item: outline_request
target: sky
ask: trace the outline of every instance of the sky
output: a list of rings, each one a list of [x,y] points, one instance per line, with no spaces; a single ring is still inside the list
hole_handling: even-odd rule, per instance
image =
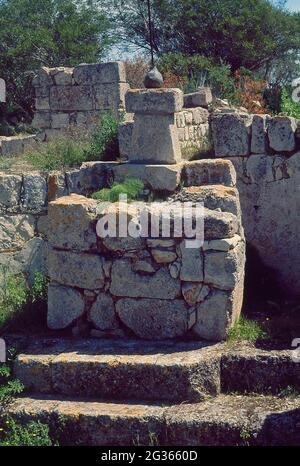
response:
[[[288,0],[287,3],[287,7],[291,10],[300,11],[300,0]]]

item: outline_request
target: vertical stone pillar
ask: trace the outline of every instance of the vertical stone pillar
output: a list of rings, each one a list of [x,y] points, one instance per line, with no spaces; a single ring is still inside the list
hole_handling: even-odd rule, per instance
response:
[[[127,112],[134,113],[135,116],[131,142],[128,156],[129,162],[161,164],[175,164],[181,161],[181,150],[178,135],[177,127],[175,123],[175,113],[181,111],[183,107],[183,92],[179,89],[141,89],[128,91],[126,95],[126,108]]]

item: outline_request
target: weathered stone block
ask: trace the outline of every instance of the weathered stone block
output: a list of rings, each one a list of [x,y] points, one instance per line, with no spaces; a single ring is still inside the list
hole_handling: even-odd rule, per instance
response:
[[[204,279],[205,283],[223,290],[233,290],[239,280],[240,275],[245,263],[245,245],[243,241],[241,241],[232,249],[227,252],[215,252],[213,251],[205,252],[204,261]]]
[[[48,305],[47,324],[50,329],[63,329],[69,326],[77,320],[84,312],[84,300],[82,295],[76,290],[72,288],[50,284],[48,288]]]
[[[36,87],[45,86],[49,86],[54,83],[53,82],[49,72],[50,72],[50,69],[46,67],[42,67],[37,73],[32,82],[33,86]]]
[[[49,224],[48,239],[51,246],[64,249],[73,249],[79,251],[88,251],[97,247],[97,241],[95,225],[96,221],[96,210],[97,204],[94,200],[73,194],[70,196],[62,197],[50,203],[48,213]]]
[[[51,87],[50,92],[50,106],[52,111],[86,111],[93,110],[94,106],[93,93],[92,87],[87,85],[81,85],[77,86],[55,86]]]
[[[253,118],[252,126],[251,149],[251,153],[258,154],[265,154],[268,149],[268,142],[267,133],[268,123],[271,118],[269,115],[254,115]]]
[[[203,248],[204,251],[210,250],[221,251],[226,252],[235,247],[242,239],[239,235],[235,235],[234,237],[221,239],[204,241]]]
[[[203,259],[202,254],[200,248],[187,248],[184,240],[180,246],[182,264],[180,272],[180,279],[184,281],[191,282],[203,282]]]
[[[52,113],[51,116],[51,127],[57,129],[67,129],[67,128],[69,125],[69,114],[67,113]]]
[[[181,111],[183,106],[183,92],[179,89],[139,89],[137,90],[129,90],[126,95],[125,99],[126,105],[126,110],[133,113],[154,114],[172,114]]]
[[[114,329],[119,327],[115,311],[115,306],[113,301],[110,295],[105,293],[100,293],[95,301],[92,306],[89,312],[89,320],[97,329],[104,330]]]
[[[210,184],[216,185],[218,184],[222,184],[226,186],[236,186],[236,175],[234,167],[231,161],[220,159],[208,159],[206,160],[201,160],[189,162],[185,162],[183,169],[183,177],[186,186],[196,186]]]
[[[252,118],[249,114],[220,114],[213,116],[211,126],[215,152],[216,157],[239,156],[245,156],[250,154],[250,141]]]
[[[128,157],[130,150],[134,122],[125,122],[120,124],[118,130],[119,149],[121,157]]]
[[[38,111],[49,111],[50,109],[50,105],[49,98],[48,96],[46,97],[37,97],[35,100],[35,109]]]
[[[47,198],[47,185],[46,178],[38,173],[32,173],[30,174],[25,174],[23,177],[23,189],[24,189],[22,202],[23,208],[31,210],[36,210],[40,211],[46,206]]]
[[[209,287],[200,283],[188,282],[184,282],[182,285],[182,293],[185,300],[190,306],[192,306],[202,301],[206,298],[210,291]]]
[[[227,333],[230,323],[230,317],[232,313],[232,302],[230,298],[230,293],[219,290],[214,290],[205,300],[198,305],[197,310],[197,321],[192,331],[202,338],[209,340],[219,341],[225,339],[226,339]]]
[[[115,109],[124,108],[125,104],[125,95],[129,88],[129,85],[126,83],[114,83],[110,84],[98,84],[93,87],[94,91],[94,100],[95,98],[94,105],[96,110],[111,109]]]
[[[55,73],[53,75],[54,83],[59,86],[61,85],[64,86],[68,85],[72,85],[72,82],[73,68],[72,68],[61,67],[56,69]]]
[[[270,147],[277,152],[291,152],[296,149],[295,138],[295,134],[297,127],[295,119],[287,117],[278,116],[273,118],[269,121],[268,128],[268,135]]]
[[[174,123],[174,115],[154,115],[156,116],[137,113],[135,117],[130,149],[128,157],[130,162],[136,162],[172,164],[180,162],[181,158],[181,152],[177,129],[176,125]]]
[[[122,297],[145,298],[170,299],[174,299],[180,295],[180,285],[179,281],[172,279],[167,268],[160,268],[156,273],[150,276],[143,276],[132,271],[130,260],[122,260],[117,260],[113,263],[111,275],[111,282],[110,291],[113,295]]]
[[[51,119],[50,112],[45,111],[43,112],[35,112],[34,117],[32,122],[32,126],[35,128],[39,128],[41,129],[45,128],[49,128],[51,123]]]
[[[49,274],[51,279],[61,284],[80,288],[93,290],[96,289],[101,289],[104,285],[105,279],[102,265],[103,261],[101,256],[93,254],[94,255],[83,253],[76,253],[68,251],[57,251],[53,250],[49,252],[48,262]]]
[[[183,300],[174,300],[170,301],[157,299],[142,299],[138,301],[131,299],[120,299],[116,304],[116,310],[122,322],[138,336],[145,339],[157,340],[178,337],[186,333],[189,327],[190,313],[191,312]]]
[[[120,62],[114,62],[99,64],[87,64],[79,65],[74,68],[73,75],[74,82],[77,84],[84,84],[91,83],[95,84],[100,83],[100,84],[109,83],[126,82],[126,73],[125,66],[124,62],[118,61]]]
[[[34,236],[35,230],[35,220],[33,216],[27,215],[16,215],[12,216],[0,216],[0,252],[7,250],[11,250],[19,248],[27,241],[28,241]]]
[[[204,88],[199,88],[196,92],[184,95],[184,106],[185,108],[198,107],[208,107],[208,105],[212,103],[212,93],[210,88],[208,87],[202,87]]]
[[[20,175],[11,174],[0,172],[0,208],[5,210],[8,209],[13,209],[13,210],[17,208],[20,201],[22,182],[22,176]]]
[[[228,212],[222,212],[204,209],[204,240],[230,238],[239,233],[240,227],[238,217]]]
[[[181,171],[182,167],[181,164],[167,165],[157,165],[125,163],[123,164],[115,165],[112,169],[115,181],[123,181],[129,177],[139,179],[144,182],[145,186],[154,191],[164,191],[171,192],[175,191],[180,182],[181,176]]]

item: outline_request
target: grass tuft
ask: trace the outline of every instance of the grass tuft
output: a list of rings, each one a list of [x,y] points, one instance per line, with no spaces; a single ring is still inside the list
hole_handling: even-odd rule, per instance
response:
[[[137,179],[128,178],[124,182],[120,183],[116,183],[116,182],[112,184],[111,188],[105,188],[99,191],[92,194],[92,198],[100,201],[107,202],[116,202],[119,200],[119,196],[123,194],[127,196],[128,201],[134,200],[138,198],[144,188],[144,183]]]
[[[228,336],[228,341],[229,343],[245,341],[251,342],[255,342],[260,339],[267,339],[267,334],[262,328],[259,323],[253,320],[250,320],[242,316],[240,318],[230,330]]]

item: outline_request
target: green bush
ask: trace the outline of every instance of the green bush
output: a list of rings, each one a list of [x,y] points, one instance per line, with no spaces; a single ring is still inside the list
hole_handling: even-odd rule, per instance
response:
[[[110,112],[106,112],[101,115],[100,120],[97,126],[94,130],[91,135],[90,147],[87,149],[86,156],[87,160],[100,160],[107,161],[119,159],[118,127],[119,123],[114,114]]]
[[[243,316],[242,315],[238,321],[235,324],[232,329],[230,329],[228,336],[228,342],[230,343],[244,341],[255,342],[259,339],[265,339],[267,336],[266,332],[262,329],[258,322],[248,319]]]
[[[2,282],[0,290],[0,333],[9,328],[13,330],[23,329],[30,325],[32,329],[41,326],[45,322],[47,287],[47,281],[44,277],[41,272],[35,272],[32,285],[28,287],[24,277],[21,275],[8,275],[7,271],[3,268],[2,275]]]
[[[211,59],[200,55],[194,55],[190,56],[179,53],[168,53],[161,56],[158,61],[157,66],[162,73],[171,73],[186,80],[187,84],[183,90],[187,93],[196,91],[199,86],[210,86],[212,89],[215,96],[221,98],[226,98],[234,103],[237,102],[237,98],[235,89],[234,80],[231,74],[229,66],[217,64]]]
[[[288,116],[293,117],[297,119],[300,119],[300,103],[294,102],[292,99],[292,89],[287,87],[286,87],[282,89],[281,98],[281,113],[282,113]]]
[[[24,154],[23,159],[35,168],[41,170],[48,171],[77,166],[81,165],[86,159],[86,152],[88,145],[86,141],[75,140],[67,137],[62,137],[62,138],[46,143],[42,143],[37,150]]]
[[[111,188],[105,188],[99,191],[92,194],[92,198],[101,201],[106,202],[115,202],[119,200],[119,196],[123,194],[127,195],[128,201],[132,200],[137,199],[143,190],[144,186],[143,182],[137,179],[128,178],[122,183],[116,183],[116,182],[112,184]]]

